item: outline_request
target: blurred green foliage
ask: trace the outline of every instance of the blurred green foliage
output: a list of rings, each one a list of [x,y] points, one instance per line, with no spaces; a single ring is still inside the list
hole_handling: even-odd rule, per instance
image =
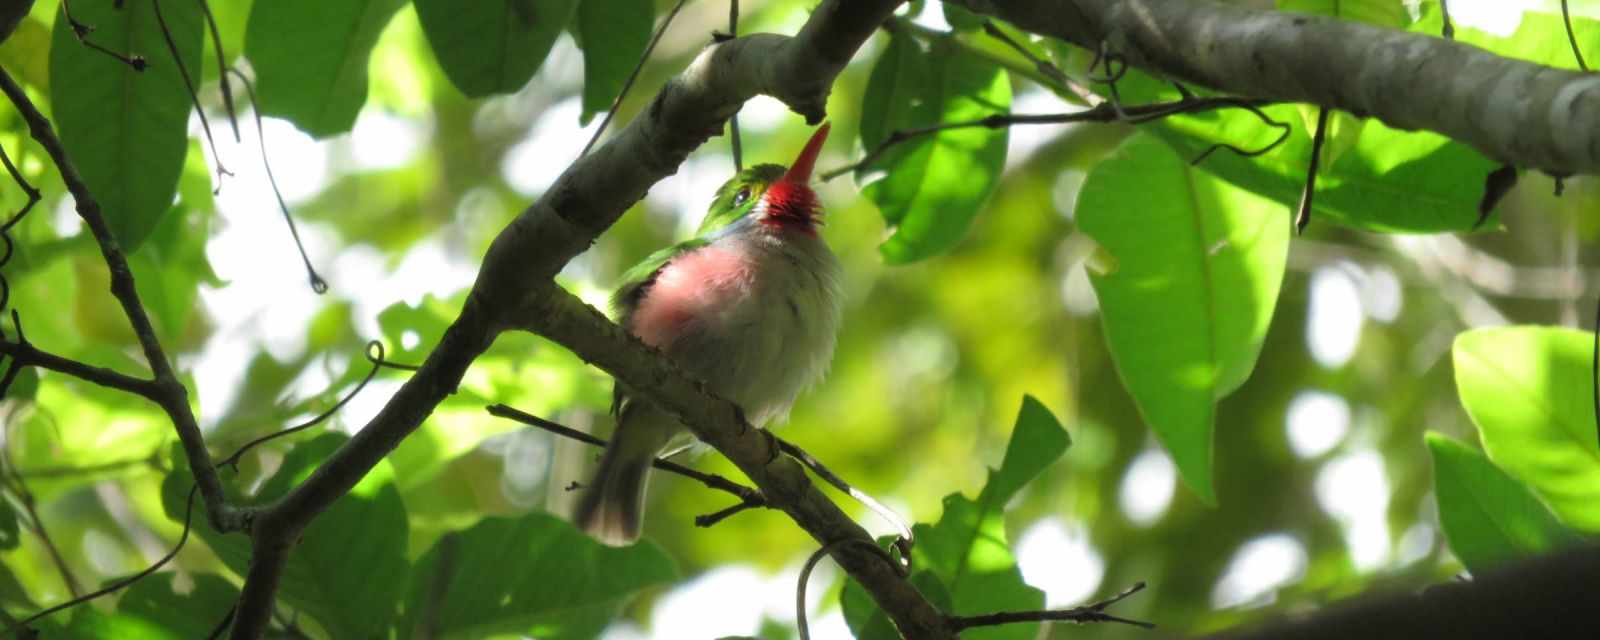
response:
[[[1264,109],[1290,133],[1282,144],[1255,158],[1218,150],[1196,166],[1186,163],[1214,144],[1262,149],[1284,130],[1239,109],[1182,116],[1147,125],[1057,125],[947,131],[896,147],[854,177],[820,185],[830,242],[846,268],[847,318],[829,379],[800,400],[784,435],[918,524],[915,585],[956,614],[1077,604],[1144,580],[1150,587],[1114,611],[1180,631],[1211,631],[1385,587],[1414,588],[1600,533],[1600,459],[1587,368],[1593,334],[1571,330],[1592,261],[1600,185],[1572,177],[1558,199],[1548,178],[1528,174],[1496,212],[1489,232],[1460,237],[1381,234],[1470,230],[1488,160],[1456,141],[1336,116],[1309,232],[1289,240],[1315,118],[1293,104]],[[378,338],[391,362],[419,363],[464,303],[466,278],[444,276],[479,259],[496,232],[550,184],[615,97],[667,1],[511,0],[484,2],[213,2],[227,64],[242,54],[259,85],[270,154],[331,293],[313,295],[284,230],[254,172],[255,146],[229,145],[218,68],[194,3],[162,3],[228,165],[244,176],[212,184],[210,159],[147,3],[75,2],[98,44],[149,58],[144,76],[75,42],[55,0],[40,0],[0,48],[0,63],[51,116],[104,207],[217,455],[335,407],[371,370],[361,345]],[[725,507],[730,498],[670,477],[656,481],[641,546],[615,551],[586,540],[561,519],[596,450],[487,415],[496,402],[602,433],[608,428],[609,378],[560,348],[528,334],[505,334],[476,362],[456,392],[364,482],[315,522],[293,553],[280,595],[281,623],[316,637],[535,635],[590,638],[615,620],[650,628],[671,616],[664,605],[725,568],[746,567],[790,589],[795,567],[817,546],[780,513],[757,510],[700,530],[691,518]],[[179,540],[191,480],[169,423],[147,402],[52,372],[26,370],[4,399],[4,476],[0,495],[0,620],[18,619],[71,597],[64,573],[89,589],[140,571]],[[848,164],[901,128],[1066,107],[1064,89],[963,11],[916,2],[922,17],[874,37],[833,86],[828,114],[839,134],[823,152],[822,170]],[[147,373],[92,238],[75,219],[58,174],[12,109],[0,109],[0,143],[46,199],[10,233],[18,249],[4,271],[29,340],[44,350],[137,376]],[[114,596],[38,622],[49,637],[201,637],[226,615],[250,558],[245,537],[217,535],[198,516],[189,543],[169,567]],[[714,186],[733,171],[727,138],[713,139],[563,273],[563,284],[598,303],[626,267],[692,229]],[[387,368],[330,422],[255,449],[221,475],[238,501],[280,497],[368,419],[406,373]],[[618,124],[636,116],[727,22],[724,4],[690,3],[618,105]],[[1507,37],[1462,27],[1457,38],[1505,55],[1573,68],[1559,17],[1530,10]],[[749,163],[788,159],[810,130],[770,100],[744,108],[744,156]],[[1280,1],[1281,6],[1438,34],[1438,3]],[[811,620],[840,618],[864,638],[891,632],[859,590],[819,571]],[[739,32],[794,32],[813,2],[744,1]],[[1093,53],[997,25],[1029,52],[1083,80]],[[792,595],[771,606],[750,592],[721,595],[763,610],[740,633],[778,639],[792,633]],[[1118,89],[1128,104],[1178,98],[1172,85],[1131,70]],[[1244,551],[1279,548],[1273,579],[1240,588]],[[1106,625],[1049,630],[1050,637],[1127,638],[1140,630]],[[1600,25],[1577,19],[1579,46],[1600,52]],[[714,453],[691,464],[734,479],[738,472]],[[1036,637],[1032,627],[972,632],[973,637]],[[20,190],[0,186],[0,212],[22,206]],[[881,533],[876,517],[838,495],[847,510]],[[296,285],[239,295],[245,281]],[[229,189],[261,195],[261,208],[231,198]],[[235,85],[243,128],[253,123]]]

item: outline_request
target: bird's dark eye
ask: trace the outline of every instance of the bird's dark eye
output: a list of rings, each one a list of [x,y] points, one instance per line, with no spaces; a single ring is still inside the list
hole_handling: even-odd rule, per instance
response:
[[[733,202],[734,206],[739,206],[745,203],[751,195],[749,187],[742,188],[736,195]]]

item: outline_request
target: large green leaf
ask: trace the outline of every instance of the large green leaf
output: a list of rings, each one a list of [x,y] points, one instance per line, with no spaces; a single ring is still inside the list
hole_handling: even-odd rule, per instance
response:
[[[578,8],[576,26],[584,56],[584,73],[583,106],[580,124],[586,124],[594,114],[606,112],[620,93],[622,86],[643,53],[651,36],[654,19],[654,6],[650,0],[583,0]]]
[[[138,619],[144,624],[161,630],[161,634],[139,638],[181,640],[207,637],[229,612],[238,598],[239,589],[218,575],[207,573],[194,574],[189,577],[193,582],[187,593],[180,594],[175,591],[173,583],[176,574],[163,572],[148,576],[131,585],[122,595],[117,606],[117,617]]]
[[[315,618],[337,638],[375,638],[392,621],[405,588],[409,567],[404,557],[409,533],[407,517],[388,462],[380,463],[347,494],[316,518],[308,527],[287,559],[279,590],[283,602]],[[278,469],[249,502],[264,503],[279,498],[304,479],[348,437],[339,433],[325,433],[291,448]],[[249,568],[249,540],[240,534],[218,535],[196,514],[195,531],[237,575],[244,575]],[[170,474],[162,486],[163,502],[169,516],[181,521],[185,498],[193,481],[181,456],[175,456],[175,472]],[[233,474],[223,471],[225,480]]]
[[[1452,550],[1472,572],[1481,572],[1504,562],[1547,552],[1577,541],[1577,536],[1560,524],[1544,505],[1523,485],[1492,464],[1482,453],[1446,436],[1430,432],[1425,437],[1433,457],[1436,495],[1441,526]]]
[[[1242,385],[1253,369],[1277,300],[1287,254],[1290,214],[1286,208],[1195,169],[1161,142],[1141,134],[1091,172],[1082,188],[1076,209],[1080,227],[1098,242],[1114,264],[1107,273],[1092,277],[1114,363],[1147,422],[1171,453],[1187,485],[1209,503],[1215,500],[1212,485],[1212,437],[1215,401]]]
[[[1003,518],[1005,506],[1023,487],[1063,454],[1070,444],[1069,436],[1049,410],[1029,395],[1024,400],[1000,469],[991,471],[987,483],[975,501],[958,493],[946,496],[940,521],[933,525],[915,525],[914,565],[932,575],[916,585],[926,595],[949,601],[943,610],[953,615],[972,615],[1007,610],[1041,609],[1044,605],[1044,592],[1025,584],[1010,550]],[[883,634],[890,628],[884,615],[875,609],[855,581],[850,581],[841,597],[846,609],[847,622],[859,637],[892,637]],[[965,638],[1029,640],[1037,635],[1036,623],[977,628],[962,632]]]
[[[518,634],[546,638],[584,638],[597,636],[627,598],[642,588],[672,581],[677,573],[669,556],[649,541],[622,548],[607,547],[591,539],[560,518],[544,513],[533,513],[517,518],[487,518],[469,529],[442,537],[419,561],[409,590],[401,637],[477,638],[500,634]]]
[[[1565,523],[1583,532],[1600,533],[1600,447],[1597,438],[1590,363],[1593,334],[1568,329],[1524,326],[1477,329],[1457,336],[1453,351],[1457,386],[1463,405],[1479,429],[1486,453],[1498,466],[1533,489]]]
[[[261,113],[286,118],[302,130],[319,138],[350,130],[367,96],[369,58],[381,32],[405,0],[271,0],[254,3],[246,32],[245,51],[256,74]]]
[[[569,24],[577,0],[481,0],[470,2],[451,0],[414,0],[419,20],[437,59],[450,81],[466,95],[475,97],[514,92],[526,84],[542,63],[561,30]]]
[[[858,180],[868,180],[861,191],[874,202],[894,233],[879,249],[889,263],[909,263],[948,251],[965,235],[979,209],[997,183],[1005,163],[1007,130],[967,127],[921,136],[892,148],[857,174]],[[925,53],[916,38],[896,33],[874,67],[862,102],[861,140],[870,151],[896,131],[975,119],[1008,112],[1011,98],[1009,78],[1000,68],[961,49],[948,38],[936,40]]]
[[[93,41],[112,50],[140,55],[148,60],[146,71],[138,72],[108,56],[78,43],[65,17],[57,15],[50,50],[50,98],[55,121],[67,152],[100,205],[112,232],[126,252],[136,250],[171,207],[187,149],[187,128],[191,99],[154,14],[152,2],[129,3],[119,11],[109,2],[87,2],[74,5],[76,20],[94,26]],[[198,4],[191,2],[162,2],[162,14],[183,64],[192,78],[200,73],[202,22]]]

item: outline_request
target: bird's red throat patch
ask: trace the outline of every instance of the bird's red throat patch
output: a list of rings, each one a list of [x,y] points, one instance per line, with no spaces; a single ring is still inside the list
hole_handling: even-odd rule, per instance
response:
[[[786,180],[780,180],[770,186],[764,196],[764,209],[759,219],[764,224],[782,229],[802,231],[815,235],[815,228],[820,222],[817,216],[820,206],[816,193],[807,185]]]

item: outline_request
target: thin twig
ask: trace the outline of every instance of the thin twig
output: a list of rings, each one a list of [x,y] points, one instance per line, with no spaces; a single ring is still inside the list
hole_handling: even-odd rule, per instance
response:
[[[732,481],[718,475],[698,471],[659,457],[652,461],[652,467],[698,481],[707,487],[729,493],[741,499],[741,503],[730,509],[734,512],[753,507],[768,507],[767,501],[758,490]],[[558,435],[602,448],[609,444],[605,440],[552,421],[526,413],[504,404],[496,404],[485,408],[491,415],[539,428]],[[696,517],[696,526],[709,526],[733,513],[719,512],[711,515]],[[702,525],[701,518],[714,518],[709,522]]]
[[[217,22],[207,0],[196,0],[201,9],[209,29],[217,64],[219,69],[224,68],[227,62],[221,39]],[[242,142],[231,86],[227,73],[219,73],[219,79],[220,89],[225,109],[234,134],[236,143]]]
[[[1315,130],[1313,134],[1311,154],[1306,175],[1302,196],[1299,203],[1295,220],[1296,234],[1302,234],[1311,219],[1314,196],[1330,111],[1328,107],[1319,107]]]
[[[1562,15],[1570,46],[1580,70],[1587,72],[1588,68],[1575,35],[1573,24],[1571,19],[1567,0],[1561,0]]]
[[[688,0],[678,0],[657,29],[612,104],[591,138],[580,153],[579,158],[585,156],[600,138],[615,115],[623,100],[629,92],[643,67],[666,30]]]
[[[831,485],[862,504],[895,527],[899,535],[895,545],[901,552],[902,574],[909,574],[911,558],[909,549],[914,542],[914,535],[911,528],[901,516],[869,495],[852,486],[803,449],[781,438],[773,436],[781,451],[796,459]]]
[[[142,72],[147,68],[147,62],[143,56],[136,54],[124,54],[113,51],[90,40],[86,37],[96,29],[92,26],[82,23],[73,18],[70,8],[70,0],[61,0],[63,14],[73,31],[75,37],[82,45],[111,57],[129,66],[135,71]],[[120,2],[117,8],[121,9]]]
[[[39,350],[19,336],[19,342],[0,341],[0,354],[12,357],[15,362],[27,366],[36,366],[66,374],[101,386],[134,394],[158,402],[162,391],[156,381],[129,376],[106,368],[91,365]]]
[[[37,511],[35,497],[26,485],[26,480],[15,473],[15,466],[9,454],[9,443],[13,440],[7,437],[7,445],[0,449],[0,456],[3,456],[4,469],[0,469],[0,479],[17,497],[28,517],[30,527],[35,535],[39,538],[52,562],[58,571],[70,595],[76,598],[81,592],[81,587],[49,533],[43,520]]]
[[[110,584],[98,590],[48,608],[20,621],[18,625],[19,628],[44,617],[119,590],[155,572],[172,560],[186,544],[191,530],[194,498],[198,490],[198,485],[192,485],[185,504],[184,526],[177,543],[166,555],[147,568],[133,575]]]
[[[844,538],[829,542],[811,554],[803,566],[798,576],[796,592],[796,621],[800,640],[810,640],[806,601],[805,596],[810,575],[821,559],[829,554],[834,550],[847,544],[857,544],[871,549],[892,564],[896,564],[881,547],[864,540],[853,538]]]
[[[1148,629],[1154,629],[1155,625],[1148,622],[1133,620],[1105,613],[1105,609],[1144,589],[1146,583],[1140,582],[1114,596],[1093,604],[1066,610],[1052,610],[1005,612],[971,616],[947,616],[948,623],[952,629],[957,631],[977,627],[1029,622],[1064,621],[1079,624],[1110,622],[1125,624]]]
[[[204,135],[212,152],[213,159],[216,164],[217,182],[216,189],[220,189],[222,177],[226,175],[233,175],[224,165],[216,147],[208,119],[200,103],[195,86],[186,66],[181,58],[181,54],[160,9],[160,0],[150,0],[160,30],[168,49],[179,72],[189,96],[196,114],[201,122]]]
[[[260,112],[256,102],[253,86],[245,76],[235,68],[229,68],[223,76],[231,74],[237,77],[246,90],[251,106],[258,133],[258,143],[264,168],[272,191],[286,222],[308,275],[312,289],[316,294],[323,294],[329,289],[329,285],[316,271],[309,258],[289,208],[276,181],[265,147],[264,129]]]
[[[0,239],[4,244],[4,253],[0,257],[0,271],[8,263],[13,255],[15,247],[9,231],[26,216],[42,197],[40,191],[28,182],[1,145],[0,148],[0,158],[8,172],[27,198],[27,202],[0,227]],[[0,273],[0,310],[5,309],[9,303],[10,287],[2,273]]]
[[[1086,87],[1072,80],[1053,63],[1037,56],[1025,46],[1007,34],[991,21],[985,20],[982,25],[985,34],[997,39],[1006,45],[1033,64],[1038,73],[1056,84],[1056,88],[1070,92],[1090,106],[1097,105],[1104,101]]]
[[[1125,122],[1140,124],[1171,115],[1202,112],[1225,108],[1241,108],[1255,111],[1260,117],[1267,118],[1258,108],[1270,103],[1263,101],[1232,97],[1211,97],[1135,106],[1122,109],[1109,101],[1082,111],[1060,114],[998,114],[974,120],[944,123],[920,128],[896,130],[857,161],[822,173],[821,180],[828,181],[846,173],[868,166],[894,146],[919,137],[953,129],[982,127],[994,129],[1018,125],[1057,124],[1080,122]],[[1243,155],[1252,152],[1240,150]],[[1210,153],[1209,149],[1201,158]]]
[[[253,448],[269,441],[290,435],[313,427],[332,417],[365,388],[382,368],[408,369],[406,365],[395,365],[386,361],[384,347],[380,341],[372,340],[367,343],[365,351],[366,358],[372,363],[372,368],[362,380],[346,395],[334,405],[322,413],[301,424],[274,432],[254,439],[242,445],[233,453],[215,464],[218,468],[226,466],[237,467],[237,463],[245,453]]]
[[[1442,37],[1447,40],[1454,40],[1455,31],[1449,11],[1448,0],[1440,0],[1440,4],[1443,22],[1441,33]]]

